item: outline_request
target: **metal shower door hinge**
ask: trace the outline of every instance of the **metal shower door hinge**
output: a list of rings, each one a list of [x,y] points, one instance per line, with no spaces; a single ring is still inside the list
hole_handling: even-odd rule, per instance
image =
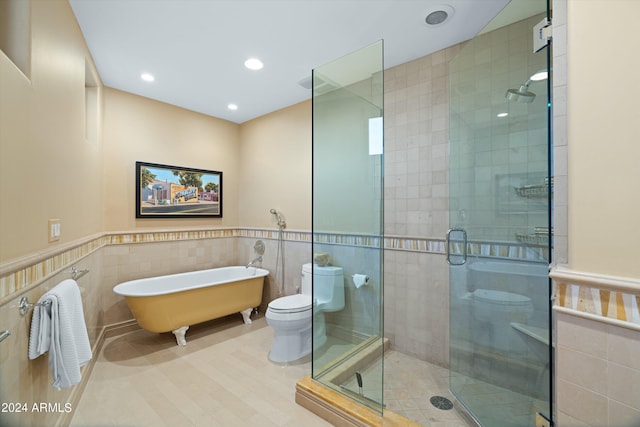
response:
[[[533,52],[535,53],[541,50],[548,45],[549,42],[552,38],[552,24],[550,20],[546,17],[533,27]]]

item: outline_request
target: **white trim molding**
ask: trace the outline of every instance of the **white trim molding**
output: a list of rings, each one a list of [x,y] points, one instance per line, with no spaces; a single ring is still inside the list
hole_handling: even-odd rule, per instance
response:
[[[599,321],[612,325],[640,331],[640,279],[590,273],[572,270],[564,266],[555,266],[551,268],[550,275],[554,282],[554,291],[553,298],[555,311]]]

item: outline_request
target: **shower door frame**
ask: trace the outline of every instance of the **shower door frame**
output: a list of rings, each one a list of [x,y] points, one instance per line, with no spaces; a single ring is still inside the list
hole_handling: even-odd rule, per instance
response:
[[[467,208],[463,209],[459,206],[450,206],[450,229],[447,235],[447,260],[450,265],[450,311],[454,313],[455,289],[459,288],[458,278],[460,274],[454,272],[455,266],[466,265],[468,256],[474,256],[491,252],[496,248],[482,248],[482,242],[486,240],[486,235],[478,238],[474,235],[473,226],[469,231],[466,223],[468,217],[474,217],[475,212]],[[545,97],[537,102],[546,101],[546,182],[546,229],[544,235],[536,235],[537,243],[544,243],[546,238],[546,247],[538,245],[543,254],[543,261],[549,264],[552,260],[552,212],[553,208],[552,137],[551,82],[551,41],[549,40],[544,51],[536,54],[545,56],[548,75],[545,86]],[[554,362],[553,345],[548,345],[546,377],[543,370],[541,375],[548,379],[547,402],[546,410],[537,411],[535,425],[544,425],[551,426],[555,417],[553,381],[554,375]],[[552,303],[551,299],[552,289],[551,279],[547,275],[544,281],[546,288],[546,300],[547,342],[553,344],[552,327]],[[454,388],[453,379],[451,379],[451,391],[476,422],[482,422],[476,416],[473,405],[461,399],[460,395]],[[451,333],[450,346],[454,344],[455,315],[451,313],[450,327]],[[454,348],[450,347],[450,356],[451,378],[455,368],[454,359]],[[545,0],[546,6],[546,19],[550,21],[550,5],[549,0]],[[464,219],[454,218],[454,208],[459,208],[458,214],[462,211]],[[450,200],[458,201],[453,194],[454,186],[450,181]],[[454,169],[452,162],[457,159],[450,158],[450,175]],[[450,144],[455,143],[455,138],[450,137]],[[540,90],[542,85],[538,85],[536,90]],[[449,126],[453,126],[453,118]],[[509,259],[505,256],[502,260]]]
[[[383,125],[372,130],[371,119],[384,118],[383,98],[384,80],[383,40],[378,41],[315,69],[312,74],[313,155],[312,170],[312,253],[327,252],[332,265],[343,267],[345,283],[345,308],[336,312],[327,313],[327,318],[331,317],[335,334],[326,333],[339,345],[316,343],[317,324],[325,324],[317,318],[314,280],[312,364],[312,378],[335,391],[379,413],[383,412],[383,358],[384,354],[383,309],[384,210],[383,143]],[[369,277],[366,285],[356,286],[353,277],[356,273]],[[327,358],[336,348],[340,348],[338,354]],[[374,133],[381,138],[371,138]]]

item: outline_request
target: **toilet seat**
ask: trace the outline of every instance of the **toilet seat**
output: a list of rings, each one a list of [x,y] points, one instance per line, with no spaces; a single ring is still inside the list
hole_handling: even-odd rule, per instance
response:
[[[311,297],[307,295],[297,294],[279,298],[269,303],[267,310],[275,314],[299,313],[309,311],[312,309],[312,304]]]

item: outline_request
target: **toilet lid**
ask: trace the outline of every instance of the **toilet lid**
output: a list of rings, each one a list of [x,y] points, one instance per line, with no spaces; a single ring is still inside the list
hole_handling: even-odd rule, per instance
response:
[[[275,312],[298,312],[302,311],[311,310],[312,302],[310,296],[300,294],[296,294],[279,298],[273,301],[268,304],[268,309],[269,309]]]
[[[481,301],[492,303],[506,303],[514,305],[518,305],[527,304],[531,302],[530,298],[523,295],[513,293],[509,292],[492,290],[481,289],[477,289],[470,295],[475,299]]]

